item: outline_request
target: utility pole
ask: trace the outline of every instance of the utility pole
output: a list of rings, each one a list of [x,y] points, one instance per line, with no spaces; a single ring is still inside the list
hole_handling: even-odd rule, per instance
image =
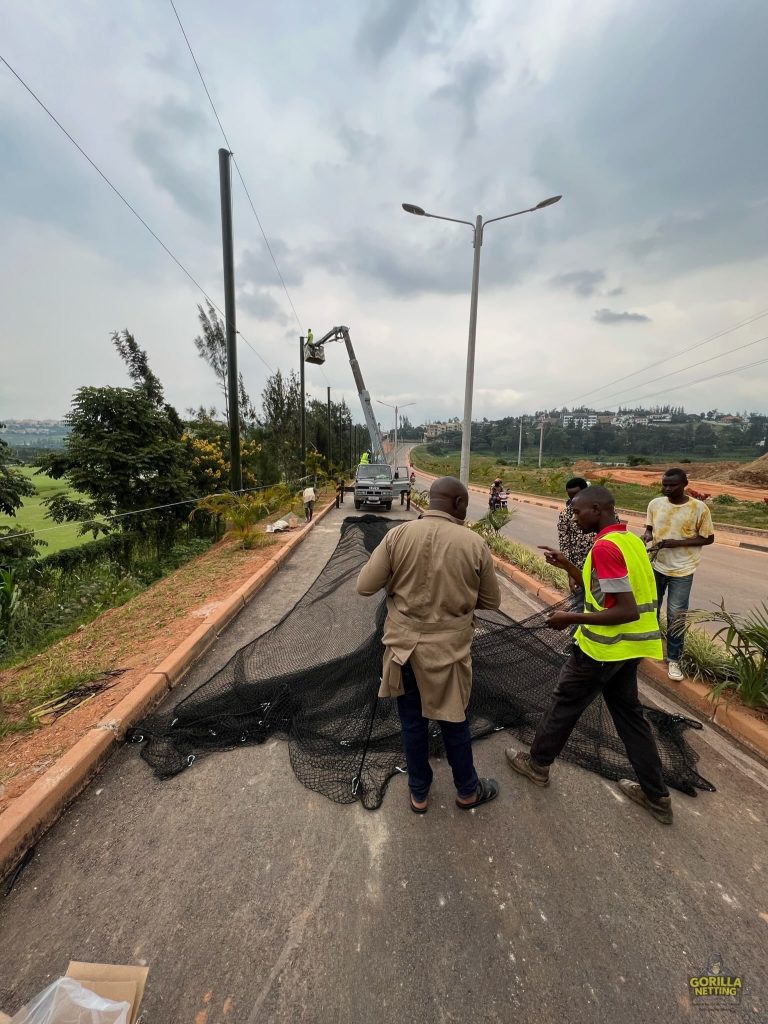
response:
[[[460,480],[467,488],[469,485],[472,419],[472,407],[475,355],[479,278],[481,248],[483,241],[483,218],[477,214],[474,230],[474,253],[470,308],[466,378],[462,441],[460,464]]]
[[[220,147],[219,160],[223,257],[226,333],[229,430],[230,436],[230,460],[231,464],[230,483],[231,491],[242,491],[242,481],[238,397],[237,342],[234,271],[230,151]]]
[[[542,417],[540,427],[540,439],[539,452],[538,467],[541,468],[542,466],[543,446],[544,436],[544,427],[545,421],[543,415]]]
[[[521,415],[520,419],[519,432],[518,459],[517,463],[520,467],[522,459],[522,450],[523,428],[523,419]]]
[[[332,457],[332,426],[331,403],[331,389],[329,385],[327,388],[327,416],[328,438],[328,451],[327,455],[328,461],[328,471],[330,472],[331,461]]]
[[[352,472],[354,467],[354,455],[355,433],[355,429],[353,419],[352,411],[350,408],[350,448],[349,452],[350,456],[350,472]]]
[[[305,373],[304,346],[305,338],[301,335],[299,339],[300,383],[301,397],[300,422],[300,458],[301,472],[302,476],[306,475],[306,419],[305,396]]]

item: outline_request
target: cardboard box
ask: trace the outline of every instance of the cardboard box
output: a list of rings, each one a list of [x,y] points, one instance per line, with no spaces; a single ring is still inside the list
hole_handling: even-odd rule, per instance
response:
[[[140,966],[99,964],[71,961],[65,976],[72,978],[88,989],[105,998],[127,1002],[132,1006],[128,1024],[135,1024],[139,1014],[139,1008],[143,996],[149,968]]]

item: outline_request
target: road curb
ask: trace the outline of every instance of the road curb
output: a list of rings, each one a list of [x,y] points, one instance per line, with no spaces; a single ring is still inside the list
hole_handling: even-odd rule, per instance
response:
[[[698,680],[686,678],[678,682],[669,679],[666,669],[661,663],[644,659],[640,669],[643,676],[653,687],[665,696],[671,696],[677,701],[719,727],[725,733],[763,759],[768,761],[768,725],[734,704],[726,701],[712,702],[710,687]],[[497,570],[528,593],[548,603],[556,603],[564,599],[564,594],[552,588],[493,554],[494,563]]]
[[[111,711],[108,716],[92,727],[38,779],[0,815],[0,879],[4,878],[18,863],[26,851],[38,841],[98,772],[124,738],[128,730],[145,716],[184,676],[189,669],[213,644],[223,629],[266,584],[308,535],[315,524],[325,518],[336,505],[332,499],[327,506],[316,514],[311,523],[304,526],[281,547],[280,551],[218,607],[212,615],[130,691]]]

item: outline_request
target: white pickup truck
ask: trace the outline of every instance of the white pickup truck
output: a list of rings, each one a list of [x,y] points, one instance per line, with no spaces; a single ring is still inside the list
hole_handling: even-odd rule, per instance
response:
[[[355,476],[354,493],[354,504],[357,511],[365,505],[383,505],[386,510],[391,510],[394,495],[392,469],[388,464],[369,463],[358,465]]]

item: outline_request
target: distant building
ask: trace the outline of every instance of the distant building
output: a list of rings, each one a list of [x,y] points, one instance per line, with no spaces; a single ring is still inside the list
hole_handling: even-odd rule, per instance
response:
[[[564,428],[569,427],[574,427],[578,429],[583,429],[595,426],[599,420],[597,413],[586,412],[577,412],[562,415],[562,425]]]
[[[450,421],[448,422],[439,422],[427,424],[425,428],[424,437],[425,441],[431,440],[441,436],[447,433],[462,432],[463,425],[461,421]]]

